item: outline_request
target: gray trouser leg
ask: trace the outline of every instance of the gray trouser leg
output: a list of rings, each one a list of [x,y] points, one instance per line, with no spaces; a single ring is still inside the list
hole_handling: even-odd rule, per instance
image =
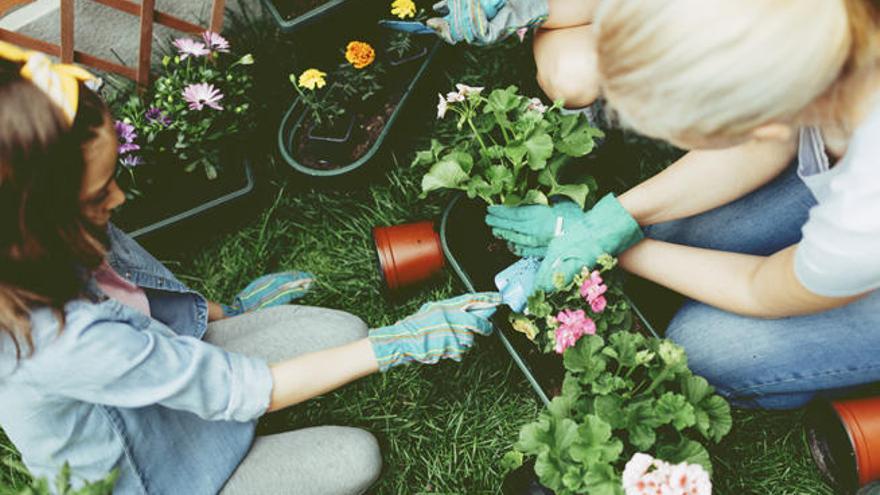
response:
[[[382,464],[381,455],[375,438],[366,431],[350,427],[322,426],[255,438],[254,445],[223,488],[222,495],[249,495],[253,494],[354,495],[364,492],[378,477]],[[299,355],[345,344],[366,337],[368,328],[360,318],[345,312],[331,309],[292,305],[284,305],[212,323],[205,334],[206,341],[231,351],[264,358],[273,363]]]

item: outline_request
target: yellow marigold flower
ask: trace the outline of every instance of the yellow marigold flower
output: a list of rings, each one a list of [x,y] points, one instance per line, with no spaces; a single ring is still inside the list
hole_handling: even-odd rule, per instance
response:
[[[413,0],[393,0],[391,7],[391,14],[396,16],[401,19],[410,18],[415,16],[416,10],[416,6]]]
[[[347,44],[345,56],[346,60],[350,63],[357,69],[362,69],[370,65],[375,59],[375,51],[371,45],[367,43],[359,41],[353,41]]]
[[[317,69],[312,68],[304,71],[300,76],[298,80],[298,86],[311,90],[318,88],[323,88],[326,84],[325,78],[327,74]]]

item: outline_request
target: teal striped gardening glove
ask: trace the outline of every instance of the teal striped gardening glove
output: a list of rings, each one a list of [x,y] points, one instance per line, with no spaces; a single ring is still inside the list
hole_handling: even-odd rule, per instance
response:
[[[434,5],[434,9],[442,16],[429,19],[426,23],[428,27],[435,30],[440,37],[450,44],[455,44],[462,41],[477,45],[489,45],[500,41],[519,30],[535,27],[544,22],[548,16],[549,8],[547,0],[442,0]]]
[[[289,271],[265,275],[253,281],[235,297],[234,303],[227,305],[222,305],[224,316],[229,317],[287,303],[304,296],[310,289],[314,282],[315,278],[312,274],[305,272]]]
[[[490,335],[494,327],[489,320],[501,302],[500,294],[493,292],[469,294],[423,305],[416,313],[392,325],[371,330],[368,337],[371,343],[381,371],[385,372],[395,366],[415,361],[427,364],[437,363],[441,359],[452,359],[460,362],[462,355],[474,344],[474,334]]]

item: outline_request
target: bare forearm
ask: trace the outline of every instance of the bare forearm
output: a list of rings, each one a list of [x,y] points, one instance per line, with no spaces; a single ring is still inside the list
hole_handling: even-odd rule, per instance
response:
[[[690,298],[732,313],[763,318],[775,318],[813,313],[844,305],[860,297],[830,298],[813,294],[801,285],[794,273],[794,257],[796,244],[769,257],[756,256],[697,248],[647,239],[620,255],[620,265],[628,271],[678,292]]]
[[[222,308],[220,304],[212,301],[208,301],[208,321],[211,322],[221,320],[226,317]]]
[[[270,366],[273,379],[273,387],[270,406],[268,412],[276,411],[331,391],[357,379],[378,371],[378,365],[371,345],[368,339],[364,339],[342,346],[307,354]]]
[[[764,141],[753,141],[737,147],[721,150],[703,150],[690,152],[659,174],[640,184],[619,197],[620,202],[641,225],[649,225],[686,217],[707,211],[735,200],[764,185],[780,174],[790,162],[794,152],[794,142]]]
[[[549,15],[547,21],[541,27],[545,29],[554,29],[571,27],[592,24],[596,9],[600,0],[548,0]]]

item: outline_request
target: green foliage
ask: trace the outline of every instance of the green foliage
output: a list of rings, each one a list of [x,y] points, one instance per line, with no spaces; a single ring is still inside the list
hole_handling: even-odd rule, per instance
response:
[[[154,173],[156,167],[181,167],[189,173],[201,167],[209,180],[217,177],[220,147],[231,144],[232,138],[253,129],[254,124],[248,113],[252,105],[250,91],[254,83],[248,67],[255,62],[250,54],[238,58],[230,53],[214,51],[205,56],[181,58],[177,55],[164,56],[159,76],[143,95],[132,94],[117,112],[121,120],[134,126],[138,136],[135,143],[141,147],[137,154],[143,163],[133,168],[123,160],[121,169],[129,172],[122,177],[130,180],[122,181],[123,187],[133,194],[137,193],[137,181]],[[193,84],[210,84],[223,95],[219,103],[221,110],[205,106],[202,110],[192,109],[184,97],[185,88]]]
[[[646,337],[627,331],[617,331],[605,339],[598,335],[585,336],[563,354],[566,374],[561,395],[533,422],[523,427],[516,450],[536,458],[535,470],[541,482],[561,495],[584,493],[622,494],[620,475],[626,462],[635,452],[645,452],[672,463],[684,462],[701,465],[711,473],[712,465],[708,452],[701,442],[718,442],[730,431],[732,420],[729,406],[702,377],[696,376],[688,369],[683,349],[670,341]]]
[[[588,183],[559,184],[560,170],[575,157],[581,157],[593,150],[595,138],[603,136],[601,131],[590,126],[583,114],[561,114],[561,101],[547,108],[539,100],[520,95],[516,86],[492,90],[488,96],[483,96],[482,89],[459,85],[459,91],[441,97],[438,114],[442,119],[449,110],[458,115],[457,128],[462,131],[445,143],[433,139],[429,149],[417,153],[412,166],[429,168],[422,180],[423,195],[436,190],[455,189],[465,191],[470,198],[478,197],[490,204],[547,204],[551,196],[567,197],[583,207],[592,191]]]
[[[600,264],[597,268],[605,279],[607,290],[602,296],[608,301],[603,311],[597,313],[579,292],[584,280],[589,279],[591,271],[585,269],[568,284],[553,292],[535,291],[528,299],[527,311],[522,314],[512,313],[509,318],[514,329],[523,332],[545,353],[553,351],[555,344],[555,330],[559,324],[554,317],[563,309],[582,310],[596,323],[597,333],[602,335],[623,330],[630,330],[633,326],[632,310],[622,289],[621,274],[613,272],[617,261],[609,261],[604,266]]]
[[[119,475],[118,469],[111,471],[106,478],[97,481],[87,482],[77,489],[71,488],[71,470],[69,464],[65,463],[56,477],[54,484],[50,486],[50,482],[45,478],[32,480],[30,484],[22,488],[8,488],[0,485],[0,495],[110,495]],[[24,469],[20,466],[14,466],[15,469]]]

